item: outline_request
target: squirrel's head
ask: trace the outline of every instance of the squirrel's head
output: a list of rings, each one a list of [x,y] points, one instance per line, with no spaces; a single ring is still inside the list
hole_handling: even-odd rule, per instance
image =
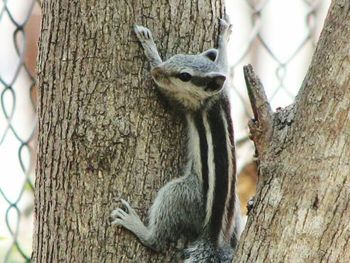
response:
[[[218,94],[223,89],[226,78],[225,74],[218,72],[220,71],[215,61],[217,56],[217,50],[211,49],[197,55],[176,55],[152,69],[151,73],[154,80],[166,94],[176,101],[184,105],[186,108],[197,109],[203,105],[210,98]]]

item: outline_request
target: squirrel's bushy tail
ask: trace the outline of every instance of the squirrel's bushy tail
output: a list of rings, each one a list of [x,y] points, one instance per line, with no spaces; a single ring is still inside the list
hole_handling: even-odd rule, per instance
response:
[[[224,247],[218,247],[208,240],[198,240],[193,243],[190,247],[186,249],[185,254],[186,259],[185,259],[184,263],[231,263],[233,256],[233,251],[232,246],[228,245]]]

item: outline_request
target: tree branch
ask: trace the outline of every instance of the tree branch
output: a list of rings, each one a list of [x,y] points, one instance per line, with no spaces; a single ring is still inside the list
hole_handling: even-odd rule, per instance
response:
[[[347,223],[350,213],[349,198],[350,194],[349,183],[350,130],[350,56],[350,1],[333,0],[330,7],[312,62],[294,104],[276,113],[273,121],[274,127],[269,146],[259,158],[260,162],[259,172],[263,180],[260,180],[255,205],[239,243],[234,262],[350,262],[350,236]],[[269,123],[263,123],[270,119],[263,117],[271,111],[266,104],[266,96],[260,97],[254,93],[258,88],[262,89],[250,66],[245,68],[244,72],[255,117],[266,143],[266,129],[270,128]]]
[[[263,86],[260,80],[254,71],[252,65],[248,65],[243,68],[246,85],[252,109],[254,115],[254,119],[250,120],[248,124],[251,133],[250,137],[254,142],[258,156],[263,156],[263,154],[267,149],[271,139],[272,130],[273,114],[269,103]]]

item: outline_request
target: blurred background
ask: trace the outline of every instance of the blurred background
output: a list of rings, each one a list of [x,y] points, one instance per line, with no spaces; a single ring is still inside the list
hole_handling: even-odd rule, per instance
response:
[[[309,64],[331,0],[226,0],[226,6],[233,28],[229,49],[229,58],[232,68],[231,73],[232,81],[231,98],[236,140],[239,175],[239,188],[243,212],[247,201],[254,193],[257,179],[256,168],[253,160],[254,148],[248,137],[247,123],[251,115],[242,72],[242,65],[252,64],[263,83],[273,109],[291,104],[300,87]],[[0,0],[0,262],[29,262],[31,253],[34,173],[36,138],[36,110],[37,88],[35,84],[35,68],[41,16],[39,0]]]

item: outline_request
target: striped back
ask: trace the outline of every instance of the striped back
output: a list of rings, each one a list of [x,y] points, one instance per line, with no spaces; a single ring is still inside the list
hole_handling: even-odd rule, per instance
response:
[[[220,245],[229,243],[233,232],[233,223],[235,199],[235,185],[236,181],[235,172],[235,163],[232,119],[231,121],[229,103],[226,96],[222,97],[209,106],[211,107],[189,114],[187,117],[189,129],[189,153],[203,187],[203,197],[206,208],[206,215],[204,225],[208,235],[214,243]]]

